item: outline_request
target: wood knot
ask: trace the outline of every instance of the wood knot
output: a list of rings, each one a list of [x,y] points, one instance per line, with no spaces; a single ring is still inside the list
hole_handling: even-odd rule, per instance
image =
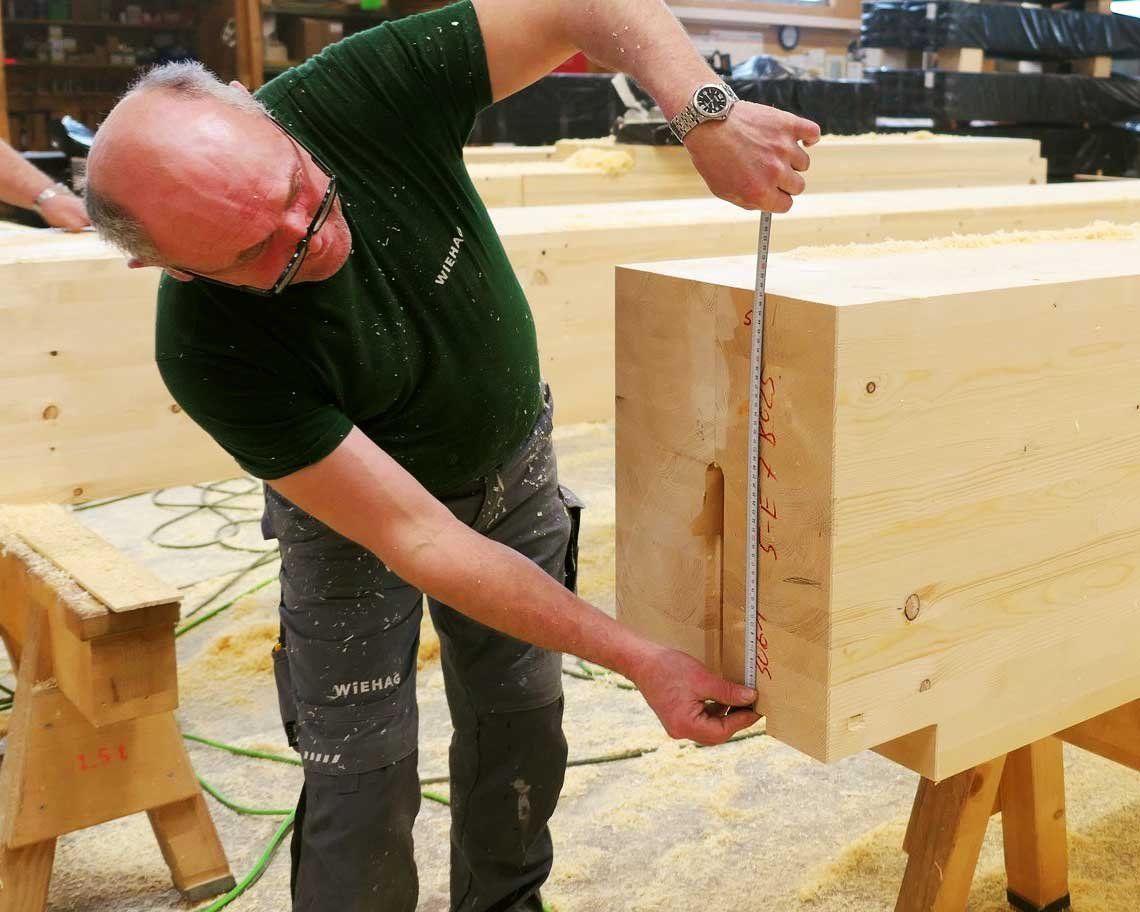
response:
[[[77,497],[82,496],[85,490],[81,487],[75,487],[72,492],[72,496]]]
[[[44,420],[53,420],[59,417],[60,411],[57,405],[51,404],[43,409],[42,416]]]
[[[927,678],[922,681],[919,688],[919,692],[925,692],[931,689],[932,685],[931,680]]]
[[[921,605],[919,597],[915,594],[911,594],[907,599],[903,608],[904,615],[908,621],[914,621],[918,616],[921,610]]]
[[[176,415],[182,411],[181,407],[177,404],[172,404],[170,407],[170,411]]]
[[[876,383],[873,381],[871,381],[866,384],[866,391],[868,394],[872,394],[876,391],[877,387]]]

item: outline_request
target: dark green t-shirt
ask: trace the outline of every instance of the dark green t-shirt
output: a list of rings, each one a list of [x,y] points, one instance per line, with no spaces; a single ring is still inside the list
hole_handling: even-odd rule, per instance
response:
[[[354,244],[346,265],[328,281],[292,285],[277,297],[263,298],[197,282],[183,283],[163,277],[158,298],[156,357],[161,374],[175,400],[250,473],[264,479],[279,478],[311,464],[333,451],[355,424],[436,495],[453,491],[491,469],[525,439],[542,405],[534,323],[523,292],[463,164],[462,149],[478,111],[492,103],[486,58],[474,8],[466,2],[385,24],[348,38],[267,84],[257,95],[272,113],[335,173]]]

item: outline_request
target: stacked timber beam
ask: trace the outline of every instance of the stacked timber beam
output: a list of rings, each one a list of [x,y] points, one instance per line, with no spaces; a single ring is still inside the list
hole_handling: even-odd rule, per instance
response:
[[[972,122],[987,123],[971,129],[991,135],[1025,135],[1007,132],[1012,125],[1039,126],[1052,175],[1072,177],[1075,169],[1115,161],[1117,169],[1135,167],[1140,157],[1140,142],[1132,132],[1112,125],[1140,115],[1140,81],[1127,77],[1111,78],[1112,60],[1140,57],[1140,22],[1111,12],[1109,0],[1084,0],[1084,10],[957,0],[867,0],[863,6],[862,44],[881,57],[882,67],[868,73],[880,88],[879,115],[888,117],[931,118],[938,129],[966,129]]]
[[[636,200],[694,198],[710,195],[684,147],[617,144],[599,140],[585,143],[557,143],[553,159],[543,146],[532,161],[487,162],[485,152],[469,151],[468,170],[475,187],[488,208]],[[1046,165],[1034,140],[939,137],[922,133],[913,135],[828,136],[811,150],[812,164],[810,185],[812,193],[956,186],[972,186],[1044,183]]]
[[[504,209],[491,214],[532,308],[538,330],[542,368],[556,395],[560,422],[612,420],[614,397],[614,267],[622,263],[684,257],[744,254],[755,250],[758,216],[716,199]],[[1140,207],[1140,182],[1122,181],[1113,183],[875,192],[854,194],[805,194],[787,215],[776,216],[772,242],[777,251],[810,244],[848,243],[892,239],[926,239],[961,232],[985,232],[1003,229],[1061,228],[1097,220],[1131,221]]]
[[[90,234],[69,235],[52,231],[23,231],[0,234],[0,337],[5,355],[0,361],[0,503],[77,502],[244,474],[234,461],[181,411],[164,387],[154,363],[154,321],[159,270],[126,268],[123,256]]]
[[[870,747],[937,781],[1140,698],[1140,482],[1133,468],[1140,435],[1139,226],[1107,228],[958,241],[808,249],[771,256],[768,273],[762,416],[760,512],[760,700],[770,734],[821,760],[832,761]],[[752,256],[622,267],[617,279],[617,540],[619,617],[660,641],[683,648],[732,677],[742,674],[749,340],[756,258]]]

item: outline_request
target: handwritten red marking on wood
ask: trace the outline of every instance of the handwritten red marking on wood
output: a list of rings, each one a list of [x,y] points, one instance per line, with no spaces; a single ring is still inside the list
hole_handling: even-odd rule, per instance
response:
[[[770,667],[770,662],[767,650],[769,645],[762,624],[768,620],[764,615],[758,612],[757,633],[757,660],[756,665],[758,673],[767,676],[769,680],[773,679],[772,673]]]
[[[776,395],[775,382],[771,376],[762,380],[760,387],[760,436],[773,450],[777,444],[776,434],[771,430],[772,416]],[[770,540],[772,529],[771,521],[778,518],[774,499],[767,499],[762,494],[759,503],[761,511],[770,518],[763,523],[763,529],[758,525],[758,539],[757,544],[764,553],[771,554],[774,559],[778,559],[778,553],[774,543]],[[760,462],[765,475],[772,480],[776,480],[776,475],[770,461],[762,456]],[[764,532],[768,533],[766,542]]]
[[[106,746],[98,748],[93,757],[89,759],[86,754],[80,754],[76,757],[79,771],[84,773],[93,771],[99,768],[104,767],[116,762],[125,762],[128,758],[125,744],[120,744],[114,747]]]
[[[773,560],[779,560],[775,543],[771,541],[773,524],[779,518],[776,502],[769,492],[759,494],[759,508],[762,514],[763,523],[757,525],[758,537],[757,545],[763,552],[772,556]],[[776,386],[773,377],[767,377],[760,383],[760,437],[773,451],[777,445],[777,439],[772,427],[772,417],[776,396]],[[757,627],[756,672],[772,681],[773,677],[768,650],[769,642],[763,625],[768,619],[758,611]],[[761,455],[760,464],[764,476],[773,481],[778,480],[770,459]],[[751,311],[745,321],[751,323]]]

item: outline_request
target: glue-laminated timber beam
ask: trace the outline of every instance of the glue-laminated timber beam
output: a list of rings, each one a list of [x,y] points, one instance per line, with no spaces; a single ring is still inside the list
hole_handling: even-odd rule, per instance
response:
[[[760,679],[758,706],[772,735],[823,761],[874,747],[935,781],[1140,698],[1140,614],[1140,478],[1132,469],[1140,439],[1140,327],[1133,316],[1140,301],[1140,233],[1121,228],[1109,235],[968,248],[944,246],[773,255],[770,263],[762,444],[760,594],[764,655],[772,676]],[[726,674],[742,675],[749,324],[756,261],[741,257],[655,264],[618,269],[617,555],[619,616],[645,633],[715,664],[707,644],[718,641]],[[707,504],[708,467],[724,472],[722,616],[709,616]]]
[[[744,254],[755,251],[759,216],[722,201],[711,199],[492,210],[491,215],[533,311],[537,325],[543,373],[553,387],[560,423],[612,420],[614,396],[614,267],[622,263],[692,257]],[[955,233],[1071,227],[1097,220],[1132,221],[1140,204],[1140,181],[1122,181],[1109,186],[1088,184],[900,191],[807,195],[798,200],[790,213],[775,217],[771,244],[776,251],[808,245],[931,238]]]
[[[153,325],[157,270],[126,270],[121,256],[92,236],[25,230],[0,233],[0,349],[0,502],[75,502],[242,474],[239,466],[175,406],[153,365]],[[612,420],[614,398],[613,269],[619,263],[692,256],[743,254],[755,249],[758,216],[721,201],[711,199],[500,210],[491,215],[534,311],[544,374],[554,387],[560,423]],[[962,231],[1064,227],[1098,219],[1132,220],[1140,199],[1140,181],[1115,183],[810,195],[798,200],[791,213],[774,219],[774,250],[814,244],[932,237]]]
[[[0,440],[0,503],[76,502],[244,474],[236,464],[179,409],[167,392],[154,364],[154,322],[158,269],[128,270],[122,256],[90,234],[65,235],[55,232],[0,234]]]
[[[812,164],[807,176],[809,193],[1045,183],[1047,165],[1037,140],[1000,138],[932,136],[928,139],[882,136],[869,138],[829,136],[810,150]],[[702,197],[711,195],[684,147],[614,145],[601,142],[582,146],[605,154],[605,159],[590,166],[576,162],[574,145],[563,145],[559,154],[572,153],[560,160],[468,164],[468,172],[487,207],[552,205]]]
[[[468,165],[501,163],[514,163],[553,160],[562,157],[554,145],[538,146],[492,145],[490,146],[468,146],[464,148],[464,160]]]

